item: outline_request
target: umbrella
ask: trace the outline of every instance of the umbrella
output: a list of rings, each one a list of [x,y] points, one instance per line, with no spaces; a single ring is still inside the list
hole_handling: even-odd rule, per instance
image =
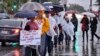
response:
[[[87,15],[89,17],[95,17],[95,14],[90,12],[83,12],[82,15]]]
[[[43,5],[46,6],[53,6],[53,3],[51,2],[44,2]]]
[[[59,12],[64,11],[63,6],[61,5],[53,5],[53,9],[55,12]]]
[[[48,12],[52,11],[49,7],[45,7],[45,11],[49,11]]]
[[[52,11],[49,7],[45,7],[46,11],[45,9],[45,13],[50,13]]]
[[[70,14],[74,13],[78,13],[78,11],[74,10],[67,10],[66,13],[72,13]]]
[[[19,10],[19,11],[28,10],[45,10],[44,6],[39,3],[35,2],[28,2],[24,4],[23,4]]]
[[[43,5],[44,6],[46,7],[53,8],[53,3],[51,2],[44,2]]]
[[[39,14],[34,11],[21,11],[17,13],[13,16],[15,17],[22,18],[32,18],[38,15]]]

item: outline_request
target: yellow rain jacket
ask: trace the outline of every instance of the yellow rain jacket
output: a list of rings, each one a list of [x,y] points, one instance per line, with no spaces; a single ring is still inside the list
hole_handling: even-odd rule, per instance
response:
[[[40,18],[38,15],[36,19],[37,20],[41,20],[43,24],[42,29],[42,34],[45,33],[47,33],[49,31],[50,27],[49,21],[48,18]]]

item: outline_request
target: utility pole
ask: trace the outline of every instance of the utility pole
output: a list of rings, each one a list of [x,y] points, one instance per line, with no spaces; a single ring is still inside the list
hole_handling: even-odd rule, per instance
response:
[[[4,9],[4,2],[5,1],[1,0],[2,5],[2,9]]]
[[[92,0],[90,0],[90,12],[92,12]]]
[[[65,12],[67,9],[67,0],[60,0],[61,4],[65,5],[64,6]]]
[[[41,2],[43,1],[39,0],[39,3],[43,3]]]

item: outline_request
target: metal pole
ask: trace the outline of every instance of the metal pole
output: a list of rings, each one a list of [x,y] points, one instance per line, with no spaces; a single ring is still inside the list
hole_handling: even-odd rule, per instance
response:
[[[92,12],[92,0],[90,0],[90,12]]]
[[[4,9],[4,2],[5,1],[1,0],[2,2],[2,9]]]
[[[62,0],[62,4],[64,5],[65,12],[67,9],[67,0]]]

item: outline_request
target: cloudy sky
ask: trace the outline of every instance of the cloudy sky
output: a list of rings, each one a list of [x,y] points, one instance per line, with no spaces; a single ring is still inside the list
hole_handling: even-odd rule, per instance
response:
[[[78,4],[84,7],[86,8],[84,9],[89,9],[90,0],[68,0],[68,3],[73,3]],[[98,8],[97,7],[93,5],[93,10],[97,10]],[[94,5],[96,0],[92,0],[93,2]]]

